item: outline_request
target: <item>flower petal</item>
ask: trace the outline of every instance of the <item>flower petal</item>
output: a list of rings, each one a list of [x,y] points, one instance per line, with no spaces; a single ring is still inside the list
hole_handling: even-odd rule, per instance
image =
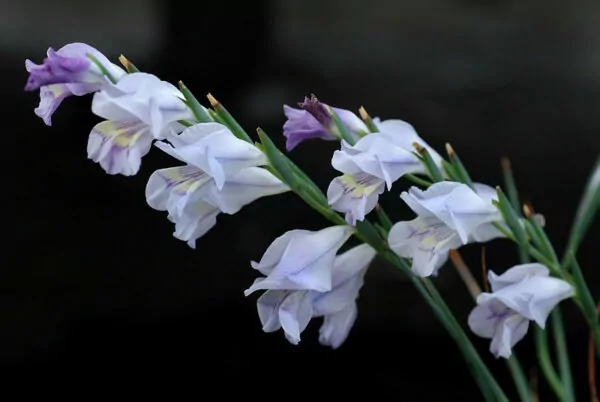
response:
[[[337,137],[326,130],[321,123],[306,110],[292,108],[284,104],[283,108],[287,119],[283,127],[283,133],[286,138],[286,150],[290,151],[302,142],[311,139],[334,140],[338,139]]]
[[[179,135],[169,137],[174,146],[167,152],[175,155],[180,159],[205,171],[214,178],[218,188],[221,190],[227,179],[244,168],[258,166],[268,163],[265,155],[255,146],[234,136],[225,126],[217,123],[200,123],[186,129]],[[162,144],[160,149],[169,148],[167,144]]]
[[[175,167],[157,170],[150,176],[146,188],[146,199],[149,206],[155,209],[164,211],[168,209],[168,201],[173,191],[183,194],[187,194],[191,190],[193,191],[203,184],[211,180],[210,176],[195,167],[187,165],[185,166]]]
[[[574,288],[567,282],[558,278],[539,276],[533,276],[494,292],[491,296],[528,319],[533,320],[543,329],[545,326],[545,322],[551,310],[561,301],[574,295]]]
[[[316,232],[296,230],[289,235],[278,239],[267,250],[260,263],[252,265],[257,269],[270,270],[267,278],[263,281],[250,287],[245,293],[247,295],[259,289],[315,290],[322,292],[331,290],[332,268],[336,252],[346,241],[350,236],[353,229],[345,225],[339,225],[320,230]],[[282,253],[282,246],[286,243],[285,247]]]
[[[65,84],[54,84],[52,85],[42,86],[40,89],[40,102],[37,108],[34,109],[34,113],[43,120],[46,125],[51,126],[52,124],[51,119],[53,114],[60,105],[63,100],[73,94]]]
[[[544,265],[537,263],[530,263],[524,264],[517,265],[509,269],[499,276],[492,271],[488,271],[488,278],[492,291],[496,292],[507,286],[515,284],[525,279],[535,276],[549,277],[549,269]]]
[[[448,181],[435,183],[424,191],[412,186],[408,192],[402,192],[401,197],[414,212],[421,216],[435,216],[451,228],[457,231],[463,243],[467,243],[472,232],[479,226],[485,223],[501,220],[501,216],[497,208],[483,199],[465,184]]]
[[[337,170],[346,174],[354,174],[362,172],[375,176],[386,182],[388,189],[390,189],[393,183],[407,173],[415,173],[423,171],[422,164],[412,151],[397,146],[390,141],[387,137],[380,133],[373,133],[362,138],[353,146],[344,143],[341,151],[335,151],[332,160],[332,166]]]
[[[361,244],[336,257],[332,271],[332,290],[322,293],[313,292],[313,306],[315,311],[315,315],[328,315],[344,309],[350,304],[354,303],[358,297],[359,291],[363,285],[363,277],[376,254],[375,250],[367,244]]]
[[[139,171],[142,157],[149,152],[153,138],[149,133],[146,125],[139,121],[105,121],[96,125],[90,134],[87,148],[88,158],[100,164],[103,169],[110,175],[121,174],[126,176],[135,175]]]
[[[503,357],[507,359],[511,356],[513,347],[526,335],[529,325],[529,321],[517,314],[512,315],[507,317],[500,322],[490,345],[490,351],[494,354],[496,358]]]
[[[344,175],[333,179],[329,186],[327,193],[328,202],[334,210],[345,213],[345,219],[350,225],[355,226],[357,221],[362,221],[368,213],[374,209],[378,201],[379,195],[385,191],[384,182],[377,177],[363,173],[359,173],[355,175]]]
[[[281,328],[281,323],[279,317],[279,309],[282,302],[288,296],[289,291],[279,290],[267,290],[257,299],[257,307],[259,318],[263,327],[263,332],[275,332]]]
[[[312,316],[313,310],[308,291],[296,291],[292,292],[288,292],[287,295],[281,303],[279,310],[279,319],[282,327],[289,342],[293,344],[298,344],[300,340],[300,333],[305,330]]]
[[[191,111],[185,104],[181,92],[171,84],[160,79],[150,74],[142,73],[133,73],[125,76],[116,83],[105,86],[102,91],[95,94],[92,104],[92,111],[99,116],[109,120],[136,119],[141,121],[148,125],[153,136],[157,139],[165,138],[169,133],[169,126],[179,120],[194,119]]]
[[[319,332],[319,342],[324,345],[329,346],[336,350],[346,339],[349,333],[354,324],[357,317],[357,306],[354,302],[347,305],[343,310],[324,316],[324,321]]]
[[[204,200],[218,207],[223,212],[229,214],[233,214],[237,212],[244,206],[262,197],[279,194],[290,190],[288,186],[282,182],[267,170],[259,167],[249,167],[239,171],[226,180],[220,191],[215,184],[207,195]]]
[[[389,232],[388,241],[391,249],[399,256],[412,259],[412,271],[417,275],[423,277],[431,276],[436,274],[438,270],[447,260],[449,250],[460,247],[461,241],[456,232],[435,217],[418,217],[411,221],[405,221],[396,223]]]

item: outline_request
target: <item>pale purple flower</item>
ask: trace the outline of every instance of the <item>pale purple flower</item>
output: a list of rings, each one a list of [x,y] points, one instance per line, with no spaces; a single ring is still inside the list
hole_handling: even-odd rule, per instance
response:
[[[304,102],[299,103],[300,109],[294,108],[284,105],[284,112],[287,118],[283,128],[286,139],[286,149],[290,151],[303,141],[310,139],[335,140],[340,140],[340,135],[331,116],[325,107],[328,106],[320,102],[313,94],[310,98],[306,97]],[[347,110],[332,107],[331,109],[338,115],[355,139],[361,138],[359,133],[367,133],[368,129],[362,120],[353,113]]]
[[[208,232],[216,223],[217,215],[221,213],[232,214],[236,213],[244,206],[262,197],[282,193],[289,190],[287,186],[265,169],[258,167],[250,167],[239,170],[225,181],[222,187],[218,188],[213,178],[205,172],[192,165],[157,170],[151,175],[146,187],[146,198],[149,206],[157,210],[168,212],[168,219],[175,224],[174,237],[187,242],[191,248],[195,248],[195,241]]]
[[[329,203],[335,211],[345,213],[348,224],[355,225],[357,221],[362,221],[368,213],[372,211],[377,204],[380,194],[384,192],[386,186],[389,191],[394,182],[404,175],[410,173],[426,173],[423,164],[415,154],[413,143],[417,143],[428,150],[436,163],[440,166],[442,158],[426,143],[419,136],[411,125],[401,120],[392,120],[380,121],[376,118],[374,122],[380,132],[370,134],[360,139],[356,144],[352,145],[342,140],[340,150],[334,152],[331,165],[337,170],[345,174],[332,180],[329,187],[327,195]]]
[[[399,256],[412,259],[412,270],[416,275],[424,277],[437,274],[438,269],[447,261],[449,251],[471,242],[486,242],[495,238],[505,236],[492,223],[502,221],[502,215],[492,203],[497,193],[490,187],[479,183],[475,184],[476,192],[463,183],[445,181],[434,184],[424,191],[414,187],[400,196],[418,216],[411,221],[404,221],[396,223],[389,232],[388,241],[391,249]]]
[[[364,275],[377,252],[365,243],[336,256],[331,269],[331,289],[327,291],[278,289],[266,291],[257,301],[257,306],[259,317],[265,332],[273,332],[282,328],[287,339],[293,344],[299,344],[301,334],[307,326],[311,318],[318,317],[323,317],[319,340],[321,344],[337,348],[345,341],[356,319],[357,313],[357,306],[356,301],[363,283]]]
[[[544,329],[546,320],[551,311],[561,301],[574,295],[574,288],[567,282],[561,279],[550,277],[548,268],[541,264],[533,263],[514,266],[500,276],[489,270],[488,277],[492,293],[481,293],[477,299],[477,305],[469,315],[468,324],[471,330],[480,337],[491,339],[490,351],[497,357],[509,358],[512,353],[512,347],[525,336],[530,321],[535,321],[537,325]]]
[[[173,134],[168,137],[169,144],[157,141],[156,145],[162,150],[172,156],[191,165],[195,166],[204,171],[213,177],[218,187],[222,187],[227,179],[243,168],[267,164],[267,157],[255,146],[234,136],[232,132],[224,125],[212,122],[210,123],[199,123],[186,129],[179,134]]]
[[[91,132],[88,143],[88,157],[101,165],[108,174],[136,175],[139,170],[142,157],[148,153],[153,140],[165,137],[173,132],[177,133],[185,128],[177,121],[192,118],[192,113],[182,100],[183,96],[178,89],[150,74],[134,73],[124,77],[116,84],[108,84],[100,91],[95,94],[92,104],[92,112],[107,120],[96,125]]]
[[[103,72],[92,60],[88,55],[93,56],[116,81],[126,74],[124,70],[111,62],[101,53],[92,47],[82,43],[70,43],[56,51],[52,48],[48,48],[47,57],[40,66],[27,59],[25,65],[29,75],[25,90],[29,91],[40,90],[40,104],[35,110],[36,115],[42,118],[47,125],[51,125],[51,119],[52,115],[66,97],[73,95],[80,96],[100,90],[108,82]]]
[[[332,286],[332,269],[335,255],[341,246],[346,242],[353,232],[353,228],[346,225],[338,225],[315,231],[302,230],[298,229],[289,231],[276,239],[268,248],[259,262],[252,262],[252,267],[266,276],[257,279],[252,286],[245,291],[246,296],[257,290],[265,289],[278,290],[313,290],[324,292],[331,290]]]

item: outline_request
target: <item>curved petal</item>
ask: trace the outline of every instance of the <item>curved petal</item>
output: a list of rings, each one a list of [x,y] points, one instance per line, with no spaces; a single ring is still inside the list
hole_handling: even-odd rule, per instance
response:
[[[388,235],[388,242],[392,250],[399,256],[412,259],[412,271],[419,276],[424,277],[435,275],[440,267],[446,262],[449,250],[460,247],[461,242],[456,232],[434,217],[418,217],[411,221],[399,222],[393,226]]]
[[[40,89],[40,104],[34,109],[34,113],[43,120],[46,125],[51,126],[52,124],[52,116],[63,100],[73,94],[69,89],[67,85],[61,84],[55,84],[51,85],[43,86]]]
[[[509,269],[499,276],[489,269],[488,278],[492,291],[496,292],[507,286],[515,284],[533,276],[549,277],[549,269],[544,265],[537,263],[529,263],[527,264],[523,264],[517,265]]]
[[[324,317],[324,321],[319,331],[319,342],[324,345],[332,347],[334,349],[338,348],[346,339],[357,318],[357,308],[356,303],[352,302],[344,309],[332,314],[327,315]]]
[[[526,335],[529,325],[529,321],[517,314],[512,315],[507,317],[499,323],[491,343],[490,346],[490,351],[494,354],[496,358],[500,357],[509,358],[512,353],[512,348]]]
[[[141,159],[149,152],[153,138],[149,133],[146,125],[138,121],[105,121],[96,125],[90,134],[87,147],[88,158],[100,164],[103,169],[110,175],[121,174],[126,176],[135,175],[139,170],[141,163]]]
[[[188,165],[157,170],[150,177],[146,186],[145,194],[148,205],[155,209],[164,211],[168,209],[168,204],[169,198],[174,190],[185,195],[192,186],[192,184],[198,182],[205,183],[211,179],[208,175],[195,167]]]
[[[312,306],[308,291],[297,291],[293,292],[288,292],[287,295],[281,303],[279,310],[279,319],[282,327],[289,342],[293,344],[298,344],[300,340],[300,335],[306,328],[312,316]]]
[[[544,328],[547,317],[551,310],[561,301],[574,295],[574,288],[568,283],[558,278],[538,276],[533,276],[522,281],[503,288],[493,293],[492,296],[520,314],[528,319],[533,320],[542,328]]]
[[[252,267],[260,272],[264,275],[269,275],[278,264],[292,239],[296,236],[311,233],[307,230],[295,229],[287,232],[275,239],[269,246],[261,258],[260,262],[251,262]]]
[[[281,323],[279,317],[279,309],[282,302],[288,296],[289,291],[279,290],[267,290],[257,299],[257,307],[259,318],[263,327],[262,328],[264,332],[273,332],[279,330],[281,327]]]
[[[290,151],[302,142],[311,139],[334,140],[338,139],[337,137],[326,130],[321,123],[306,110],[292,108],[284,104],[283,108],[287,119],[283,127],[283,133],[286,138],[286,150]]]
[[[404,121],[397,119],[391,119],[375,123],[381,133],[392,141],[396,145],[406,150],[411,151],[415,150],[413,145],[415,142],[426,149],[427,149],[432,158],[437,165],[441,167],[442,157],[419,136],[412,125]]]
[[[485,201],[476,193],[465,184],[445,181],[432,184],[425,192],[413,186],[406,192],[402,193],[401,197],[414,212],[421,216],[435,216],[451,228],[457,231],[463,243],[467,243],[472,232],[479,226],[485,223],[501,220],[501,216],[496,207]]]
[[[169,132],[169,125],[179,120],[194,119],[191,111],[185,104],[181,92],[171,84],[160,79],[150,74],[142,73],[133,73],[125,76],[115,84],[111,84],[105,87],[103,91],[95,95],[92,104],[92,111],[101,117],[111,120],[120,120],[126,118],[135,118],[148,125],[153,136],[158,139],[165,138]]]
[[[292,231],[277,239],[267,250],[260,264],[252,264],[256,269],[270,271],[266,279],[258,284],[253,285],[246,291],[247,295],[258,289],[295,289],[314,290],[322,292],[331,290],[332,268],[335,254],[351,235],[353,228],[344,225],[330,227],[316,232],[298,230]]]
[[[215,184],[211,188],[204,200],[218,207],[223,213],[232,214],[236,213],[244,206],[262,197],[279,194],[289,191],[289,187],[265,169],[257,167],[249,167],[239,171],[226,180],[223,187],[220,191]]]
[[[180,159],[205,171],[213,177],[218,188],[221,189],[227,180],[242,169],[266,164],[267,160],[264,154],[255,146],[234,136],[228,129],[218,123],[201,123],[185,129],[180,135],[174,136],[170,139],[174,146],[167,152],[175,155]],[[161,149],[165,150],[168,146],[163,145]]]
[[[385,191],[384,182],[376,177],[364,173],[360,173],[355,175],[344,175],[333,179],[328,188],[327,193],[328,202],[335,211],[345,213],[345,219],[350,225],[355,226],[357,221],[362,221],[368,213],[374,209],[378,201],[379,195]]]

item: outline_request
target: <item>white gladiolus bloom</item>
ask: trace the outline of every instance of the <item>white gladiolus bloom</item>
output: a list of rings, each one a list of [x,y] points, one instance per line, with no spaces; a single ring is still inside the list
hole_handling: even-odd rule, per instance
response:
[[[345,341],[355,321],[357,314],[356,300],[363,283],[363,277],[376,254],[375,250],[365,243],[347,251],[336,257],[330,270],[331,276],[331,289],[327,291],[282,289],[268,290],[258,299],[257,304],[258,313],[265,332],[273,332],[283,328],[286,337],[291,343],[296,344],[300,341],[300,334],[307,326],[312,317],[324,317],[319,339],[321,344],[337,348]]]
[[[352,234],[353,228],[346,225],[338,225],[315,231],[302,230],[298,229],[289,231],[276,239],[268,248],[259,262],[252,262],[252,267],[262,273],[266,277],[258,278],[250,288],[245,291],[246,296],[257,290],[263,289],[280,290],[313,290],[324,292],[331,290],[332,284],[332,267],[336,253]]]
[[[386,189],[390,190],[394,182],[404,175],[410,173],[426,173],[424,166],[415,153],[414,142],[428,150],[435,162],[441,164],[442,158],[427,144],[421,139],[411,125],[401,120],[388,120],[383,122],[375,121],[380,132],[369,134],[362,138],[352,146],[345,141],[341,141],[341,150],[335,152],[332,159],[332,166],[345,175],[335,178],[331,183],[328,190],[329,204],[337,211],[345,213],[348,224],[355,225],[357,220],[361,221],[377,204],[379,195]]]
[[[102,91],[95,93],[91,111],[107,120],[98,124],[93,128],[88,141],[88,158],[99,163],[108,174],[136,175],[140,167],[142,157],[148,153],[153,140],[165,138],[171,131],[178,131],[184,128],[176,121],[194,118],[192,113],[183,101],[183,95],[172,85],[152,75],[143,73],[134,73],[125,76],[115,84],[106,84]]]
[[[391,249],[401,257],[412,259],[412,270],[416,275],[424,277],[436,274],[438,269],[446,262],[449,251],[471,242],[485,242],[497,237],[503,237],[502,233],[493,226],[491,222],[502,221],[502,215],[492,203],[497,193],[490,187],[480,184],[475,184],[476,192],[464,184],[455,182],[440,182],[434,184],[424,191],[414,187],[400,196],[418,216],[413,220],[396,223],[389,232],[388,241]]]
[[[546,320],[550,312],[561,301],[574,295],[574,289],[570,284],[561,279],[550,277],[548,268],[538,263],[531,263],[514,266],[499,276],[490,270],[488,277],[492,292],[480,294],[477,299],[477,305],[469,315],[468,324],[471,330],[478,336],[491,339],[490,351],[497,357],[509,358],[512,353],[512,347],[525,336],[529,325],[529,321],[535,321],[541,328],[545,327]]]

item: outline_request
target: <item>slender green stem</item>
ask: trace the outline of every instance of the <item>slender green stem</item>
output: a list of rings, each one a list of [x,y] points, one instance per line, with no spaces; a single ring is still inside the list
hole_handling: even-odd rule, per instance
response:
[[[548,338],[546,330],[543,329],[536,325],[535,326],[536,349],[539,365],[546,380],[560,401],[565,401],[565,395],[563,386],[556,372],[551,359],[548,343]]]
[[[560,306],[556,306],[552,312],[550,318],[557,356],[560,375],[564,389],[564,401],[571,402],[575,401],[572,376],[571,371],[563,324]]]
[[[532,394],[527,379],[523,370],[518,360],[514,354],[510,358],[505,361],[507,365],[515,383],[516,388],[520,398],[524,402],[532,402]]]
[[[412,275],[413,282],[422,281],[433,300],[438,306],[442,314],[446,316],[446,320],[442,322],[446,327],[463,353],[472,372],[487,400],[500,401],[508,401],[506,396],[485,364],[481,359],[478,353],[447,305],[431,281],[425,277],[420,279]]]

